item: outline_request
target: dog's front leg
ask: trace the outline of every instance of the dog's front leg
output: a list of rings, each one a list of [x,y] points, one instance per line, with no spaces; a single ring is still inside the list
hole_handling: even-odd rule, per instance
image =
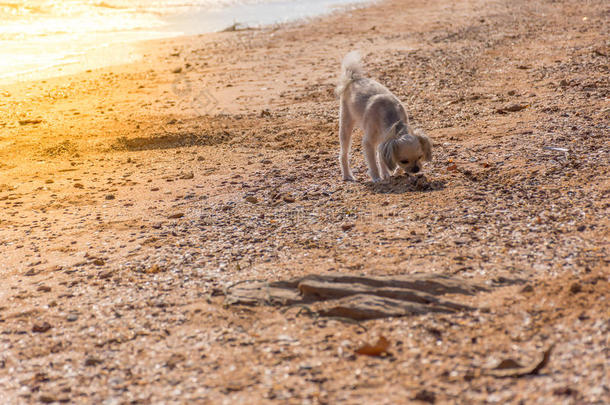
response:
[[[380,164],[381,172],[381,177],[382,179],[386,179],[392,176],[392,174],[386,165],[383,159],[381,159],[379,155],[382,152],[378,151],[378,159]]]
[[[353,120],[343,102],[342,101],[340,109],[340,123],[339,128],[340,146],[341,150],[339,159],[343,178],[346,181],[355,181],[349,165],[349,157],[351,146],[351,138],[354,125]]]
[[[377,182],[381,181],[377,159],[377,151],[374,145],[367,138],[366,134],[363,140],[363,146],[365,158],[367,162],[368,168],[368,172],[373,182]]]

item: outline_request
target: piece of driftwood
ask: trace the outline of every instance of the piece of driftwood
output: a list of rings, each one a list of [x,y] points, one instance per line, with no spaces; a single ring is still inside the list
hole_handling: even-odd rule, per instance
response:
[[[278,306],[307,305],[317,315],[349,318],[357,320],[361,320],[422,314],[434,312],[447,313],[475,309],[469,306],[438,296],[446,294],[472,295],[480,291],[486,291],[484,287],[460,279],[439,275],[421,274],[371,277],[336,274],[310,275],[291,280],[274,282],[252,281],[241,282],[227,288],[225,292],[227,305],[274,305]]]
[[[526,366],[521,365],[520,363],[512,359],[506,359],[501,362],[494,368],[490,370],[486,370],[486,374],[498,378],[522,377],[525,376],[538,374],[548,363],[555,344],[553,344],[541,354],[537,360]]]

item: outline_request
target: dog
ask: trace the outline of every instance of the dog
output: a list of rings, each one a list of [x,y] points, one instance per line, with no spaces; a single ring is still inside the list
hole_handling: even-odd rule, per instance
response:
[[[418,173],[422,168],[423,162],[432,160],[432,147],[430,139],[421,131],[410,127],[407,113],[400,100],[384,86],[376,81],[365,76],[359,53],[354,51],[347,54],[343,60],[340,80],[335,92],[340,98],[340,123],[339,128],[341,173],[345,181],[355,181],[354,177],[350,168],[349,159],[352,131],[356,124],[364,131],[362,143],[369,174],[374,183],[392,176],[399,167],[407,173]]]

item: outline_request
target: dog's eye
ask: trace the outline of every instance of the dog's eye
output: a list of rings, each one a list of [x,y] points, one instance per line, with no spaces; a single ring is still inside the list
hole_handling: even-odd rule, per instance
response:
[[[401,160],[400,163],[402,164],[406,164],[404,165],[409,164],[409,160]]]

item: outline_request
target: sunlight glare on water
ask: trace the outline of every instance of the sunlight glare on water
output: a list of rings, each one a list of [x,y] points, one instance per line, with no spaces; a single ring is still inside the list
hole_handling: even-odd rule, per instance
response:
[[[164,26],[161,2],[154,1],[150,2],[160,4],[151,8],[144,7],[144,1],[116,1],[110,0],[106,2],[90,0],[29,0],[25,1],[5,0],[0,5],[0,79],[19,75],[23,75],[52,66],[83,62],[83,58],[90,49],[106,47],[113,43],[157,38],[169,35],[158,31]]]
[[[97,67],[129,62],[139,57],[128,46],[136,41],[215,31],[226,27],[235,21],[252,24],[266,24],[315,15],[330,10],[332,6],[360,1],[355,0],[124,0],[0,0],[0,83],[12,80],[26,80],[35,78],[36,73],[51,67],[68,67],[72,64],[77,64],[81,67]]]

